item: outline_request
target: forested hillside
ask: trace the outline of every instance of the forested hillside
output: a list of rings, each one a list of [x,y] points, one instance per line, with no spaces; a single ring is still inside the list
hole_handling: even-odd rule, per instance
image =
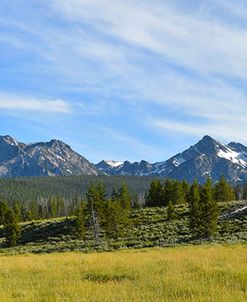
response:
[[[28,202],[16,200],[9,206],[4,200],[0,200],[0,222],[3,226],[0,235],[2,242],[2,247],[21,245],[25,250],[23,244],[45,245],[45,251],[52,241],[52,250],[59,250],[61,244],[63,251],[66,246],[70,249],[105,248],[153,246],[160,245],[169,245],[175,243],[187,243],[205,240],[228,241],[233,239],[237,241],[246,241],[246,211],[247,207],[246,200],[235,201],[237,195],[232,186],[222,177],[215,186],[209,178],[203,186],[196,181],[191,185],[187,183],[173,180],[152,180],[145,194],[144,202],[140,203],[138,195],[131,193],[124,179],[117,178],[120,182],[118,187],[115,182],[111,192],[107,192],[103,183],[98,182],[90,184],[84,196],[78,196],[70,199],[57,195],[53,195],[49,197],[40,197],[37,201],[33,200]],[[29,183],[26,179],[27,189],[36,181]],[[243,190],[239,186],[238,190]]]
[[[136,209],[131,212],[129,225],[124,228],[121,238],[108,240],[104,231],[101,231],[99,245],[95,247],[92,235],[88,234],[84,240],[78,237],[76,230],[76,218],[61,218],[32,222],[26,222],[21,224],[22,232],[18,246],[9,250],[9,252],[20,253],[27,252],[42,253],[63,251],[78,250],[87,251],[92,249],[105,250],[109,250],[121,248],[136,248],[158,246],[171,246],[179,244],[198,243],[200,241],[193,241],[189,228],[189,221],[188,216],[189,210],[187,205],[176,205],[174,211],[176,215],[171,221],[168,217],[168,207],[160,207]],[[218,232],[213,242],[226,243],[247,242],[247,216],[244,215],[230,219],[220,219],[218,226]],[[232,209],[236,208],[240,208],[247,204],[241,200],[240,202],[228,202],[219,204],[221,213],[226,213]],[[0,227],[0,247],[5,247],[3,230]]]
[[[47,198],[55,196],[63,197],[68,199],[72,199],[78,196],[83,197],[92,183],[102,183],[105,187],[106,193],[110,195],[114,187],[120,187],[122,183],[126,183],[131,193],[134,194],[143,195],[148,188],[153,178],[149,177],[121,176],[103,176],[71,176],[49,177],[35,177],[27,178],[5,179],[0,179],[0,198],[11,204],[16,201],[24,202],[31,201],[36,201],[40,198]]]

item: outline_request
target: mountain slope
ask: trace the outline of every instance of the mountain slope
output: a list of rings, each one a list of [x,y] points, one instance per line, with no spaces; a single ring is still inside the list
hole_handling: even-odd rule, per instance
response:
[[[247,181],[247,147],[241,144],[232,142],[228,145],[223,144],[215,140],[209,136],[204,136],[197,144],[163,162],[159,162],[152,164],[145,161],[137,162],[133,163],[125,162],[117,167],[113,167],[107,164],[107,170],[102,168],[102,170],[108,174],[121,175],[156,176],[154,177],[172,178],[191,182],[196,178],[202,183],[207,177],[211,177],[214,182],[219,180],[222,175],[230,182]]]
[[[58,140],[52,140],[46,144],[42,142],[33,144],[26,145],[18,142],[9,136],[0,136],[0,176],[3,177],[37,176],[82,175],[98,175],[98,171],[93,164],[92,164],[86,159],[74,151],[66,144]]]

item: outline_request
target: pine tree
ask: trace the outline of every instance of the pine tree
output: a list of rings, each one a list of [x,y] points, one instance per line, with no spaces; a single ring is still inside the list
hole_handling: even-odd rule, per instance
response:
[[[188,199],[188,197],[190,190],[190,184],[186,181],[182,181],[181,186],[182,184],[182,189],[183,193],[182,191],[183,196],[182,199],[184,203],[186,203]]]
[[[150,185],[150,187],[146,195],[146,206],[154,207],[157,206],[164,206],[164,192],[163,187],[160,180],[153,180]]]
[[[119,192],[116,188],[115,186],[112,191],[111,198],[112,201],[114,201],[118,200],[119,196]]]
[[[4,223],[4,228],[6,236],[6,242],[8,246],[16,246],[17,243],[19,238],[20,238],[21,230],[16,217],[15,213],[10,209],[9,208],[5,214]]]
[[[101,184],[97,184],[89,187],[87,194],[86,193],[87,205],[88,221],[89,229],[92,231],[95,245],[99,245],[100,233],[101,225],[103,217],[103,204],[105,200],[105,190],[103,185]]]
[[[202,213],[200,195],[200,190],[199,185],[197,180],[195,180],[191,187],[188,195],[189,211],[189,225],[191,233],[196,237],[200,237],[201,235],[201,219]]]
[[[117,199],[120,203],[123,209],[125,209],[130,210],[131,208],[131,195],[126,184],[127,183],[123,183],[119,190],[118,197]]]
[[[235,200],[235,194],[233,189],[230,184],[227,183],[226,179],[222,176],[219,181],[215,186],[214,191],[214,196],[216,201],[219,202],[223,202],[228,201]]]
[[[167,220],[173,220],[177,217],[173,203],[170,201],[169,201],[167,209]]]
[[[112,238],[117,239],[123,234],[124,228],[125,226],[126,228],[126,221],[125,216],[123,212],[127,210],[126,209],[122,207],[120,202],[115,200],[114,201],[110,200],[106,200],[104,206],[104,218],[102,224],[102,228],[103,228],[108,239]]]
[[[205,238],[209,239],[214,236],[217,230],[217,224],[219,212],[218,210],[217,203],[214,199],[213,193],[212,184],[210,179],[207,179],[207,180],[203,187],[202,187],[200,199],[201,207],[201,234],[203,238]]]
[[[0,225],[4,224],[5,220],[5,216],[8,209],[8,208],[5,202],[1,201],[0,202]]]
[[[78,208],[76,212],[76,231],[79,237],[83,239],[84,239],[86,232],[86,214],[87,216],[86,209],[86,203],[85,201],[81,201]]]
[[[15,201],[13,205],[13,211],[16,216],[16,218],[18,222],[21,221],[21,206],[19,202]]]

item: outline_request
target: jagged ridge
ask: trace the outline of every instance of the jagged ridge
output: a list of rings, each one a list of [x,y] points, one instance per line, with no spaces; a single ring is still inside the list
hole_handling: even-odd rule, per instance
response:
[[[208,176],[215,182],[218,181],[221,176],[225,176],[226,179],[231,182],[242,182],[247,181],[247,147],[239,143],[230,142],[227,146],[209,136],[205,135],[199,142],[188,149],[178,154],[163,162],[151,163],[144,161],[131,163],[127,161],[116,166],[108,164],[108,161],[103,161],[96,165],[100,170],[108,174],[119,175],[156,176],[154,177],[172,178],[192,182],[196,177],[202,184]]]
[[[74,151],[66,144],[58,140],[52,140],[46,143],[42,142],[27,145],[18,142],[10,136],[0,136],[0,177],[39,176],[80,175],[98,175],[98,169],[85,158]]]

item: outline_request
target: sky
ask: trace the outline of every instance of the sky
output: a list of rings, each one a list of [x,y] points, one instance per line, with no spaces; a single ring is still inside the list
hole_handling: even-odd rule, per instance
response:
[[[0,0],[0,135],[8,134],[25,143],[40,141],[48,141],[54,138],[62,140],[92,162],[96,163],[103,159],[139,161],[143,159],[152,162],[163,161],[195,143],[205,135],[209,135],[225,143],[237,141],[247,145],[247,0],[101,0]]]

